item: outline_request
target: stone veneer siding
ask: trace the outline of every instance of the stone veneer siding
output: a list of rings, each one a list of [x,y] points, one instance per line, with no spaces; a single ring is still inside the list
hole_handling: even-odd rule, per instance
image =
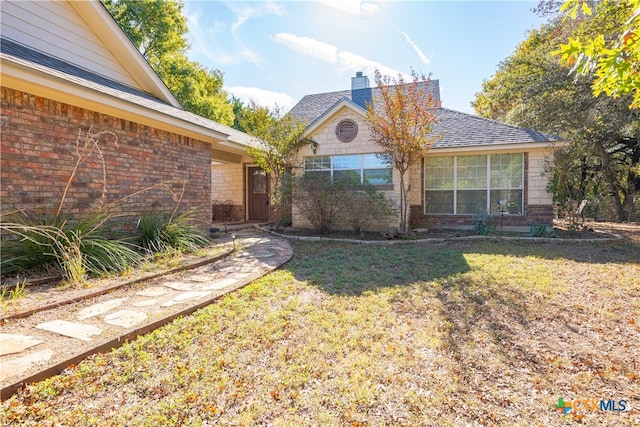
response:
[[[158,184],[169,181],[186,181],[178,210],[196,209],[196,215],[203,230],[209,228],[211,192],[211,152],[209,143],[146,126],[133,122],[3,87],[1,91],[1,179],[0,194],[3,212],[13,209],[28,209],[37,208],[55,212],[77,159],[75,148],[79,130],[86,132],[91,126],[94,133],[109,131],[117,135],[117,147],[109,134],[101,138],[99,144],[106,167],[107,188],[106,203],[112,203],[137,192],[141,192],[115,205],[115,212],[130,214],[129,228],[135,226],[135,219],[145,212],[173,211],[184,187],[176,182],[165,187]],[[95,149],[80,166],[66,196],[63,211],[80,215],[96,208],[103,189],[102,161]]]
[[[310,146],[301,147],[297,155],[297,163],[299,167],[295,170],[301,174],[303,170],[304,157],[311,156],[332,156],[375,153],[380,150],[378,146],[370,140],[370,132],[368,123],[364,117],[345,108],[329,120],[320,128],[316,130],[313,134],[309,135],[318,145],[315,154]],[[336,137],[335,130],[338,123],[345,119],[351,119],[358,125],[358,135],[351,142],[342,142]],[[385,230],[399,226],[399,221],[399,217],[389,217],[363,227],[367,230]],[[386,198],[392,200],[398,204],[400,199],[399,186],[391,184],[383,186],[379,186],[378,190],[384,194]],[[293,226],[299,228],[307,228],[311,226],[295,206],[292,210]],[[393,183],[399,183],[399,174],[394,169],[393,174]],[[336,224],[334,229],[350,229],[347,224]]]
[[[226,201],[231,201],[233,206],[231,217],[232,221],[241,221],[245,219],[244,204],[244,187],[243,164],[220,164],[212,166],[212,172],[211,181],[212,189],[211,196],[212,202],[215,201],[222,203]],[[220,218],[216,218],[215,221],[218,222]]]
[[[543,224],[551,226],[553,222],[553,216],[552,195],[546,191],[547,178],[543,176],[545,165],[545,158],[551,153],[545,150],[531,151],[524,154],[524,215],[494,215],[495,222],[498,227],[503,226],[507,229],[521,230],[526,229],[533,225]],[[411,223],[414,228],[472,228],[473,215],[424,215],[424,159],[420,163],[420,171],[412,168],[412,188],[419,188],[421,193],[412,192],[411,205]],[[416,181],[419,176],[420,182]]]

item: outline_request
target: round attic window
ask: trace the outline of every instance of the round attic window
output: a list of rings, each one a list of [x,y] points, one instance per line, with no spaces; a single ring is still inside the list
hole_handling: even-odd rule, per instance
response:
[[[351,142],[357,136],[358,130],[358,126],[352,119],[346,119],[339,122],[337,126],[335,132],[338,139],[343,142]]]

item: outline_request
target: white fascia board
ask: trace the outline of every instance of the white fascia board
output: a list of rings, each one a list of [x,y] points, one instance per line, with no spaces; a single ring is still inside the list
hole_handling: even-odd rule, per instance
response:
[[[227,141],[228,135],[208,128],[197,125],[158,111],[111,96],[99,91],[93,90],[47,74],[35,72],[31,69],[7,60],[2,55],[2,86],[22,91],[111,116],[128,120],[155,128],[190,137],[206,142],[220,144]]]
[[[428,150],[427,157],[431,154],[436,155],[462,153],[468,153],[472,152],[476,153],[495,152],[524,152],[547,149],[556,149],[563,145],[563,142],[559,141],[552,142],[519,143],[492,144],[455,147],[434,147]]]
[[[88,25],[95,30],[96,35],[101,39],[104,44],[124,66],[124,67],[138,83],[141,89],[177,108],[183,109],[181,105],[164,83],[129,39],[109,13],[104,5],[98,0],[89,1],[69,1],[69,4]]]
[[[310,124],[306,128],[302,135],[302,139],[310,135],[341,110],[346,108],[363,117],[366,117],[366,110],[364,109],[347,98],[343,97]]]
[[[231,151],[233,151],[239,154],[246,154],[246,150],[247,146],[244,144],[239,143],[228,139],[224,140],[226,141],[222,141],[217,144],[218,147],[224,147]]]

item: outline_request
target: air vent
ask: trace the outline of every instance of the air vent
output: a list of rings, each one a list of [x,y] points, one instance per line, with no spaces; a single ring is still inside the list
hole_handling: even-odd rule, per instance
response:
[[[357,136],[358,130],[357,124],[352,120],[346,119],[341,121],[340,121],[336,127],[336,131],[335,132],[338,139],[343,142],[349,142],[353,140]]]

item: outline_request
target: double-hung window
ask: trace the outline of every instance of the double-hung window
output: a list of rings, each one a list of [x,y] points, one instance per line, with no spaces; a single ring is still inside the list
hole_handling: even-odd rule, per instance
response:
[[[425,158],[425,214],[472,214],[486,212],[495,213],[523,214],[523,153],[505,154],[429,157]]]
[[[362,184],[383,185],[392,183],[392,170],[378,155],[374,154],[365,154],[334,156],[324,156],[306,157],[304,160],[304,167],[305,175],[322,177],[337,180],[351,180]]]

